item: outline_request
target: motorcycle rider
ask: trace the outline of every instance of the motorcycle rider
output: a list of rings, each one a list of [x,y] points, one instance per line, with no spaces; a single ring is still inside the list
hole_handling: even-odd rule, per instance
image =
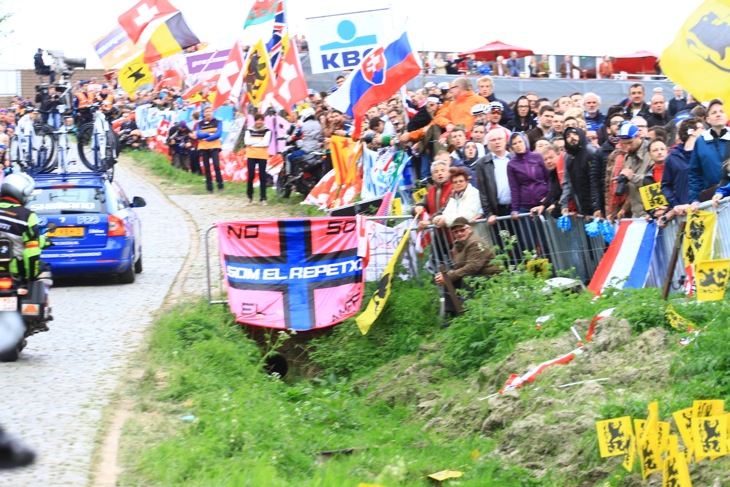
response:
[[[35,187],[34,179],[24,173],[12,173],[5,176],[0,189],[0,235],[9,238],[13,243],[13,259],[9,265],[9,269],[1,269],[12,274],[21,276],[30,281],[45,277],[46,271],[41,276],[41,247],[44,242],[38,228],[39,220],[37,214],[24,206]]]
[[[316,118],[316,113],[314,109],[309,107],[302,110],[300,114],[301,126],[297,129],[291,139],[296,142],[298,149],[287,156],[291,163],[296,158],[321,149],[324,138],[321,124]]]

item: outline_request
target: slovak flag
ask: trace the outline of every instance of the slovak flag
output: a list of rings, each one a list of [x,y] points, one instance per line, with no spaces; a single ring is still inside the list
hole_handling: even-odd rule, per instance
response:
[[[359,121],[369,109],[391,96],[409,81],[421,73],[420,58],[409,42],[407,33],[403,32],[394,42],[385,46],[380,46],[369,53],[363,60],[356,71],[351,74],[340,88],[327,99],[329,105],[349,115]]]
[[[152,21],[165,16],[179,12],[179,10],[166,0],[140,0],[137,4],[118,18],[119,25],[126,31],[128,36],[133,43],[137,42],[145,29]]]
[[[213,107],[214,110],[223,105],[230,97],[237,98],[240,94],[242,88],[242,84],[244,59],[240,42],[238,40],[230,51],[227,60],[220,73],[216,86],[217,93]]]

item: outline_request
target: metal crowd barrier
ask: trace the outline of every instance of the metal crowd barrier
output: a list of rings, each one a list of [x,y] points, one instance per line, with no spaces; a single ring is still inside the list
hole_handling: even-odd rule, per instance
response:
[[[516,265],[521,262],[526,251],[530,251],[536,259],[547,258],[551,264],[554,272],[571,273],[585,283],[589,282],[606,248],[603,237],[588,237],[585,231],[585,222],[582,217],[571,216],[571,230],[565,231],[558,228],[556,219],[549,216],[535,216],[525,213],[514,219],[510,216],[498,217],[495,224],[491,225],[485,220],[478,220],[472,225],[474,232],[491,246],[505,250],[505,238],[516,237],[513,247],[508,252],[510,265]],[[449,230],[432,226],[429,229],[431,240],[431,257],[437,268],[443,263],[448,269],[453,267],[449,251],[452,244]]]

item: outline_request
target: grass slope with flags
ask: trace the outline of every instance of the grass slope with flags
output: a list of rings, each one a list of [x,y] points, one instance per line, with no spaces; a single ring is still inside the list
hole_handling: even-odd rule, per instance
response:
[[[545,293],[543,279],[517,271],[478,284],[476,298],[467,303],[467,312],[447,329],[439,328],[437,291],[428,275],[411,281],[393,280],[392,297],[367,335],[363,336],[352,318],[312,340],[302,334],[275,333],[256,337],[267,344],[259,346],[237,325],[224,307],[209,307],[203,300],[170,309],[154,326],[147,351],[140,357],[143,379],[131,382],[124,392],[137,406],[123,433],[121,485],[209,485],[354,486],[365,484],[396,486],[432,485],[427,476],[445,470],[460,471],[459,486],[532,486],[641,485],[641,471],[626,472],[620,457],[600,458],[595,422],[618,417],[646,418],[648,403],[658,400],[660,421],[670,420],[672,412],[692,406],[694,400],[730,397],[729,305],[726,301],[699,304],[676,295],[663,302],[658,289],[605,289],[597,301],[591,293]],[[730,475],[723,459],[689,464],[693,485],[728,484]],[[264,373],[278,353],[290,359],[289,373],[281,379]],[[289,202],[277,202],[273,207],[289,212]],[[168,191],[183,191],[184,182],[169,186]],[[661,482],[658,471],[649,481]]]

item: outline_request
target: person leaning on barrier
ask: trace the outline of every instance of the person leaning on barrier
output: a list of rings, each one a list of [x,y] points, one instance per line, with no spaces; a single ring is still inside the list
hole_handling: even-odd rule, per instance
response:
[[[663,220],[659,219],[661,224],[680,216],[686,215],[689,204],[689,192],[688,171],[690,158],[696,142],[704,130],[704,125],[700,119],[692,117],[681,121],[677,130],[677,138],[679,142],[670,152],[666,159],[661,184],[662,191],[668,203],[668,210],[663,216]]]
[[[548,192],[548,184],[549,174],[541,155],[530,150],[528,140],[525,134],[517,132],[510,136],[509,144],[514,153],[507,168],[511,199],[511,214],[513,219],[517,219],[520,213],[528,213],[531,208],[539,205]]]
[[[489,152],[477,161],[474,167],[474,171],[484,216],[490,225],[496,224],[498,216],[506,216],[510,214],[510,206],[511,202],[509,182],[507,174],[507,167],[510,159],[506,149],[506,136],[507,132],[503,129],[494,129],[487,134],[487,145]]]
[[[723,161],[730,158],[730,133],[727,128],[728,118],[724,110],[723,102],[717,98],[709,102],[707,109],[706,122],[710,125],[709,129],[705,130],[696,142],[689,164],[689,177],[691,210],[696,211],[700,202],[711,199],[722,175],[722,169]]]
[[[726,160],[723,165],[722,172],[722,177],[718,186],[712,198],[712,204],[716,209],[719,205],[719,201],[724,198],[730,196],[730,160]]]
[[[567,128],[564,134],[565,144],[564,169],[560,202],[561,210],[563,215],[570,213],[569,202],[573,203],[579,214],[589,217],[594,213],[593,202],[591,197],[590,178],[590,171],[591,163],[595,150],[587,141],[585,132],[578,128]]]
[[[561,149],[555,145],[552,144],[540,151],[544,161],[545,165],[549,172],[549,183],[550,185],[548,193],[538,206],[531,208],[530,212],[531,216],[540,215],[546,210],[555,218],[560,217],[560,200],[562,193],[561,183],[558,176],[557,167],[560,157]]]
[[[452,193],[441,216],[433,218],[433,223],[440,227],[450,227],[458,217],[463,217],[470,221],[474,221],[483,217],[480,198],[478,189],[469,183],[470,175],[465,167],[452,167],[450,170],[450,179],[452,187]]]
[[[627,122],[620,127],[619,134],[619,145],[626,153],[620,173],[617,180],[617,194],[623,183],[625,193],[628,197],[616,215],[618,219],[629,217],[638,218],[647,215],[640,195],[639,188],[647,184],[653,183],[653,166],[649,151],[649,141],[640,137],[640,131],[634,124]]]
[[[429,219],[419,221],[418,226],[419,231],[424,230],[427,226],[432,224],[432,219],[438,216],[440,216],[448,201],[451,194],[452,188],[449,178],[449,165],[447,161],[437,159],[430,165],[431,176],[434,184],[429,188],[425,197],[418,203],[414,207],[414,214],[419,217],[424,211],[429,215]]]
[[[493,249],[483,240],[474,234],[469,221],[463,217],[458,217],[451,223],[450,228],[454,243],[451,251],[451,255],[454,268],[443,273],[439,272],[435,276],[435,281],[437,285],[443,286],[446,278],[450,280],[455,289],[469,289],[462,278],[472,276],[474,277],[481,276],[489,277],[501,272],[502,266],[491,263],[496,255]],[[447,311],[454,315],[454,304],[447,298]]]

